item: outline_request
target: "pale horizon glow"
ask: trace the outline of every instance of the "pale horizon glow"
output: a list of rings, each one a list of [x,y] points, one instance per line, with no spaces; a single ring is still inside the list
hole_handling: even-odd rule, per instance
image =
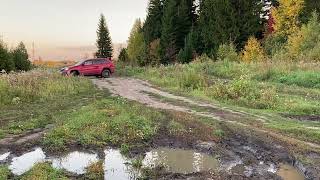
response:
[[[101,13],[105,15],[107,23],[113,43],[126,43],[135,19],[139,18],[143,20],[145,19],[148,0],[56,0],[52,1],[46,0],[1,0],[0,13],[0,20],[1,26],[0,31],[0,35],[4,42],[8,44],[9,48],[15,47],[21,40],[25,43],[28,49],[30,55],[32,55],[32,44],[34,41],[35,47],[35,56],[37,59],[40,55],[41,59],[51,60],[79,59],[91,53],[95,50],[96,32],[99,18]]]

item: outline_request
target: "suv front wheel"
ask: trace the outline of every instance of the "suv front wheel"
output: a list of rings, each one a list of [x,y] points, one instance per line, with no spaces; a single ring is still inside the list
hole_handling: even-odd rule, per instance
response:
[[[104,78],[109,78],[111,74],[110,70],[106,69],[105,68],[102,72],[101,76]]]

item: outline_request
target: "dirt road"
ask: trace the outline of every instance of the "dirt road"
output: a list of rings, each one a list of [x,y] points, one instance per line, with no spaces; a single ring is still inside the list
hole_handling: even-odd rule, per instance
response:
[[[312,149],[320,149],[320,145],[303,141],[290,137],[262,128],[261,124],[267,123],[269,117],[249,113],[237,110],[235,110],[215,104],[200,102],[186,97],[174,95],[158,88],[145,81],[139,80],[140,79],[116,77],[117,78],[103,79],[92,79],[93,83],[99,88],[103,89],[107,89],[114,95],[123,97],[127,99],[139,102],[147,106],[159,109],[179,111],[181,112],[188,113],[199,116],[208,117],[226,124],[227,127],[230,124],[241,127],[245,132],[248,131],[249,136],[242,137],[238,137],[238,135],[229,142],[231,142],[230,146],[233,152],[239,151],[239,145],[234,145],[239,141],[243,147],[249,146],[251,147],[255,146],[259,149],[256,154],[256,157],[260,156],[261,154],[272,154],[273,157],[278,156],[279,159],[284,158],[282,154],[290,154],[288,149],[293,147],[295,148],[301,146],[309,147]],[[294,156],[288,159],[294,159],[293,164],[303,172],[307,176],[316,177],[319,175],[313,176],[318,170],[313,167],[307,167],[296,161]],[[253,140],[254,138],[253,131],[261,134],[262,138]],[[273,145],[275,147],[268,148]],[[266,155],[268,159],[270,155]],[[251,156],[247,154],[246,156]]]
[[[180,111],[206,117],[214,118],[215,120],[247,127],[263,133],[267,133],[269,135],[277,137],[277,138],[299,144],[303,144],[312,148],[320,149],[320,145],[308,142],[301,141],[293,138],[288,137],[272,132],[262,129],[256,127],[246,122],[254,121],[257,123],[266,123],[268,117],[265,117],[241,111],[229,109],[229,108],[213,104],[206,103],[200,102],[181,96],[174,95],[170,93],[161,90],[153,86],[149,83],[145,81],[137,79],[131,78],[111,78],[109,79],[92,79],[93,83],[99,88],[103,89],[107,89],[114,95],[121,96],[130,100],[137,101],[147,106],[159,109]],[[163,100],[164,97],[167,100]]]

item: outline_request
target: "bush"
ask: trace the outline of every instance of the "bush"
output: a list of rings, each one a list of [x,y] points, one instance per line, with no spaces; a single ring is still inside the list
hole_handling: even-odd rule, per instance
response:
[[[179,73],[179,87],[186,90],[192,90],[199,89],[205,87],[205,79],[202,73],[198,71],[196,71],[189,66],[188,68],[181,73]]]
[[[293,60],[315,61],[320,61],[320,25],[317,13],[313,13],[312,17],[307,24],[302,26],[297,32],[290,35],[288,39],[288,43],[287,48],[288,52],[288,56],[292,57]]]
[[[246,77],[243,76],[238,79],[236,79],[230,82],[219,82],[207,89],[206,94],[217,99],[225,100],[229,101],[229,100],[239,103],[237,104],[248,106],[253,108],[264,109],[271,108],[275,106],[278,100],[278,96],[275,88],[273,87],[260,90],[259,85],[255,82],[250,80]]]
[[[220,61],[239,61],[239,59],[235,46],[234,47],[233,43],[229,43],[231,44],[223,44],[219,46],[217,53],[217,59]]]
[[[257,62],[265,60],[265,54],[263,48],[262,48],[260,43],[256,38],[252,37],[251,36],[248,40],[247,44],[246,44],[244,49],[242,53],[242,58],[241,56],[242,61],[248,63],[253,62]]]
[[[279,52],[284,49],[287,42],[287,39],[283,36],[276,34],[271,34],[266,37],[263,42],[263,46],[264,50],[269,57],[272,57]]]

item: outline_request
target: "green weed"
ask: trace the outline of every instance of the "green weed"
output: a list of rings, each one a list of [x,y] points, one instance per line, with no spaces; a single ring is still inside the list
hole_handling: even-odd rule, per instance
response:
[[[21,178],[23,180],[37,179],[42,180],[48,180],[55,179],[66,180],[68,179],[63,170],[59,170],[52,167],[50,163],[39,163],[35,165],[34,165],[32,169],[22,175]]]

